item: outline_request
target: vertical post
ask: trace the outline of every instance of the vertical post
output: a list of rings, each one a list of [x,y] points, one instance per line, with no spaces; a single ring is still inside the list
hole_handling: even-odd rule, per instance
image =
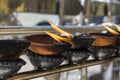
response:
[[[90,12],[91,0],[85,0],[85,17],[84,15],[85,19],[84,17],[85,24],[88,24],[90,21]]]
[[[112,14],[111,10],[112,6],[111,4],[111,0],[109,0],[107,4],[108,4],[108,22],[112,22]]]
[[[82,79],[80,80],[88,80],[87,73],[87,67],[85,67],[81,69],[82,73],[81,74]]]
[[[59,25],[62,25],[64,14],[64,0],[58,0],[60,1],[60,5],[59,14],[60,22],[59,20]]]
[[[115,61],[113,62],[112,75],[112,80],[120,80],[120,61]]]

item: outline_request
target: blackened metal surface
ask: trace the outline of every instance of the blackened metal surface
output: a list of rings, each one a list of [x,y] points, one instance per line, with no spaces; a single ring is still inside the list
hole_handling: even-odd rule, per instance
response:
[[[19,59],[15,61],[8,61],[0,60],[0,79],[4,79],[12,76],[16,73],[17,73],[17,72],[22,66],[26,64],[26,62],[21,59]]]
[[[36,54],[32,52],[30,50],[27,52],[27,56],[28,56],[30,60],[33,65],[33,67],[34,65],[36,69],[40,69],[45,70],[53,69],[57,67],[66,59],[68,59],[64,56],[60,55],[52,55],[48,56]]]

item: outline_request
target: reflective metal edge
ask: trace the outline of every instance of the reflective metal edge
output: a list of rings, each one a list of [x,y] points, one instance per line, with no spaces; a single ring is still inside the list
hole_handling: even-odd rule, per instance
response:
[[[39,33],[43,33],[43,31],[50,31],[54,32],[56,31],[52,29],[48,29],[36,28],[0,28],[0,35],[13,35],[17,34],[15,35],[22,34],[34,34],[35,32],[35,34]],[[81,27],[83,28],[61,28],[64,30],[71,33],[82,32],[91,32],[89,31],[99,32],[103,30],[106,30],[102,27],[89,27],[85,28]]]

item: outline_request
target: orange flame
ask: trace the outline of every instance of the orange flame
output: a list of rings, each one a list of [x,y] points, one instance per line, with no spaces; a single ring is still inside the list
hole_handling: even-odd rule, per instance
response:
[[[49,22],[49,23],[53,29],[62,34],[66,35],[66,38],[67,36],[70,40],[72,36],[70,33],[69,33],[59,28],[55,25],[53,23]]]
[[[104,26],[104,28],[105,28],[110,32],[115,35],[116,35],[120,34],[116,31],[112,29],[107,26]]]
[[[66,42],[70,43],[73,47],[74,45],[74,43],[70,40],[72,39],[66,38],[64,38],[57,35],[51,33],[47,31],[44,32],[47,34],[56,40],[56,41],[61,42],[63,41]]]
[[[115,26],[120,33],[120,26],[116,24],[115,25]]]

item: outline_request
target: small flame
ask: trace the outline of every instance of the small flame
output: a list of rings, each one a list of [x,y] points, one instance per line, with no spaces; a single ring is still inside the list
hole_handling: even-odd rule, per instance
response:
[[[115,25],[115,26],[120,33],[120,26],[116,24]]]
[[[71,39],[72,35],[69,33],[59,28],[55,25],[53,23],[49,22],[49,23],[53,29],[62,34],[63,34],[70,39]]]
[[[120,34],[116,31],[112,29],[107,26],[104,26],[104,28],[105,28],[110,32],[115,35],[116,35]]]
[[[61,42],[63,41],[66,42],[70,43],[73,47],[74,45],[74,43],[68,38],[64,38],[57,35],[51,33],[47,31],[44,32],[47,34],[56,40],[56,41]]]

